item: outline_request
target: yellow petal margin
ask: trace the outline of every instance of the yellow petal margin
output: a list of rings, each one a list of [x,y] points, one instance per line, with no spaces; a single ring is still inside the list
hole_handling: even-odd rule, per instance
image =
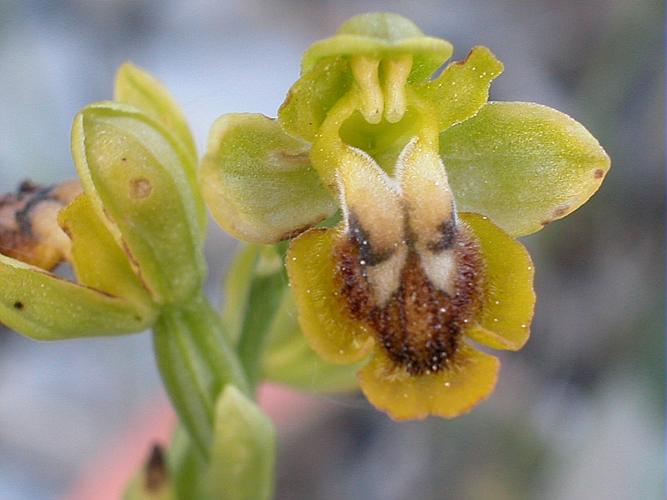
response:
[[[333,363],[350,363],[361,360],[368,354],[373,343],[370,333],[364,324],[351,318],[348,314],[335,282],[335,262],[333,258],[333,251],[336,243],[341,236],[341,227],[334,229],[311,229],[292,241],[286,259],[287,270],[299,313],[299,323],[311,347],[324,359]]]
[[[478,325],[466,333],[473,340],[489,347],[497,349],[518,350],[525,344],[529,337],[535,302],[535,294],[533,288],[534,269],[530,256],[524,246],[510,236],[484,216],[476,214],[461,214],[460,218],[477,236],[485,266],[485,281],[481,316],[478,320]]]
[[[358,374],[360,386],[367,399],[377,408],[387,413],[395,420],[422,419],[430,415],[452,418],[467,412],[490,395],[496,384],[500,363],[496,357],[481,352],[462,342],[450,367],[437,372],[415,376],[408,373],[405,369],[398,367],[382,352],[378,350],[372,360]]]

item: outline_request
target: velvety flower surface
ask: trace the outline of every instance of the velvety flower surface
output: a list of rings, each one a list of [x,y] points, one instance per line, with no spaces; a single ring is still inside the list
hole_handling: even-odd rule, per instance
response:
[[[518,349],[527,341],[535,297],[532,288],[533,268],[526,249],[483,216],[456,213],[442,162],[414,140],[407,144],[396,167],[397,179],[390,178],[370,157],[358,151],[349,151],[359,159],[338,170],[345,221],[333,229],[312,229],[293,241],[287,256],[288,271],[300,314],[303,331],[315,351],[327,360],[336,363],[356,362],[372,353],[370,361],[359,372],[360,387],[372,403],[397,419],[418,418],[431,414],[450,418],[467,410],[489,394],[495,385],[499,364],[498,359],[471,346],[469,339],[494,348]]]
[[[397,419],[422,418],[430,414],[446,417],[458,416],[489,395],[495,386],[499,365],[497,358],[478,349],[475,344],[498,349],[518,350],[527,340],[534,306],[533,267],[525,248],[512,238],[530,234],[581,206],[598,188],[609,168],[609,159],[594,137],[580,124],[556,110],[533,103],[487,102],[490,83],[504,67],[486,47],[475,47],[463,61],[450,64],[433,78],[434,71],[451,56],[451,44],[427,37],[407,19],[391,14],[366,14],[347,21],[333,38],[315,43],[304,55],[301,77],[290,90],[276,120],[253,114],[223,116],[213,128],[200,176],[204,196],[216,220],[238,238],[257,243],[272,243],[291,238],[286,264],[302,331],[314,351],[330,363],[365,363],[358,373],[359,386],[371,402]],[[308,229],[339,210],[343,219],[336,227]]]

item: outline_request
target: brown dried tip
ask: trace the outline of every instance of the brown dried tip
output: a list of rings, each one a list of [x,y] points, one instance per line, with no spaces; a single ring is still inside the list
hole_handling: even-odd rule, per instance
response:
[[[157,444],[154,444],[145,465],[145,487],[148,492],[156,492],[163,488],[168,483],[168,471],[166,463],[164,451],[161,445]]]
[[[69,203],[82,191],[78,181],[70,181],[47,187],[42,187],[29,181],[25,181],[20,184],[18,191],[0,196],[0,253],[47,270],[52,269],[69,257],[70,241],[57,222],[58,212]]]

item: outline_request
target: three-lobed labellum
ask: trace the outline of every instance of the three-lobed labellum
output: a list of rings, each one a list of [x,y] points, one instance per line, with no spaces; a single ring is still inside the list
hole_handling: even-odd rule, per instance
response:
[[[396,167],[396,182],[383,173],[369,156],[358,150],[353,153],[357,157],[356,168],[339,170],[339,183],[346,215],[346,230],[334,250],[336,282],[349,314],[370,327],[378,344],[392,361],[412,375],[436,372],[447,367],[455,357],[467,325],[477,316],[481,307],[481,292],[483,285],[483,265],[476,239],[463,223],[457,220],[454,204],[442,162],[415,137],[404,149]]]

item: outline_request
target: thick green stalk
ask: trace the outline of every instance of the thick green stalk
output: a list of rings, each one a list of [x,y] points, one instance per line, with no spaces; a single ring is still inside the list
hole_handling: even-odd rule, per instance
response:
[[[232,383],[243,392],[249,394],[249,385],[239,360],[224,334],[222,324],[218,314],[203,295],[199,295],[185,305],[165,309],[154,327],[154,346],[157,363],[167,391],[176,410],[197,448],[205,457],[209,456],[211,444],[213,440],[213,424],[215,416],[215,404],[221,392],[227,384]]]
[[[241,334],[237,348],[238,353],[252,387],[256,386],[260,379],[262,354],[266,343],[266,338],[272,324],[274,316],[281,302],[286,278],[282,272],[277,272],[265,275],[256,274],[252,281]]]

